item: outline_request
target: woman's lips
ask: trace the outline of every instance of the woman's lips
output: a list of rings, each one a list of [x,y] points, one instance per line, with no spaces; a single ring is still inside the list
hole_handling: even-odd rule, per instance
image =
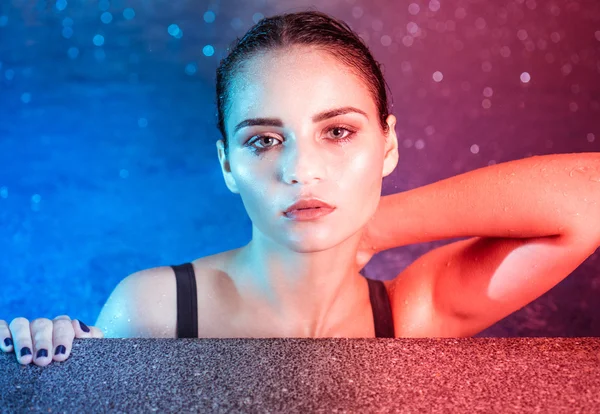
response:
[[[333,208],[335,207],[317,198],[313,197],[308,197],[299,199],[285,210],[285,212],[289,212],[293,210],[297,210],[315,208]]]
[[[334,208],[322,207],[318,207],[314,208],[308,208],[291,210],[283,214],[288,218],[297,221],[306,221],[315,220],[319,218],[323,217],[329,214],[335,210]]]

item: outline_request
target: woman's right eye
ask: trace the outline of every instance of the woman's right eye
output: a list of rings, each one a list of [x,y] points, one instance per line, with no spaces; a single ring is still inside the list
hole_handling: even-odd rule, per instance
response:
[[[259,135],[255,139],[248,143],[248,145],[253,147],[258,150],[266,149],[271,147],[274,145],[268,145],[267,143],[267,146],[259,147],[254,146],[255,143],[258,142],[268,140],[277,140],[275,137],[263,135]]]

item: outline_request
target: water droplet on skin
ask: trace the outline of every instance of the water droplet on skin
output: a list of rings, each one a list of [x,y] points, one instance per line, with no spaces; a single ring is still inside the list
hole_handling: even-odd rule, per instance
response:
[[[584,167],[579,167],[573,168],[570,172],[570,177],[573,177],[575,172],[578,172],[585,173],[588,168],[589,167],[582,166]]]

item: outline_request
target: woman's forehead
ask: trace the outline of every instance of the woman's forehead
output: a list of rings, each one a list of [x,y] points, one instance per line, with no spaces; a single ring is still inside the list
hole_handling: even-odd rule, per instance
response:
[[[350,67],[329,53],[315,48],[310,49],[305,47],[287,50],[266,52],[261,53],[247,60],[236,77],[241,83],[249,84],[274,85],[280,87],[288,85],[303,84],[317,82],[329,82],[347,84],[352,84],[360,81]]]
[[[295,53],[264,54],[245,63],[244,69],[237,73],[232,83],[230,93],[231,115],[242,117],[262,114],[266,111],[279,109],[280,110],[300,111],[308,116],[317,111],[326,107],[357,106],[366,111],[376,110],[373,99],[365,83],[344,64],[338,60],[322,52],[311,53],[301,52]]]

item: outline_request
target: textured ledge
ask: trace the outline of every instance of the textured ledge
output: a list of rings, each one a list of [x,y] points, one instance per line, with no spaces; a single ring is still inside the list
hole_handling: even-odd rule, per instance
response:
[[[69,359],[62,363],[53,362],[47,367],[18,365],[14,354],[0,354],[0,411],[4,413],[27,412],[245,412],[440,412],[456,411],[513,412],[595,412],[600,405],[600,338],[532,338],[388,339],[267,339],[76,339]]]

